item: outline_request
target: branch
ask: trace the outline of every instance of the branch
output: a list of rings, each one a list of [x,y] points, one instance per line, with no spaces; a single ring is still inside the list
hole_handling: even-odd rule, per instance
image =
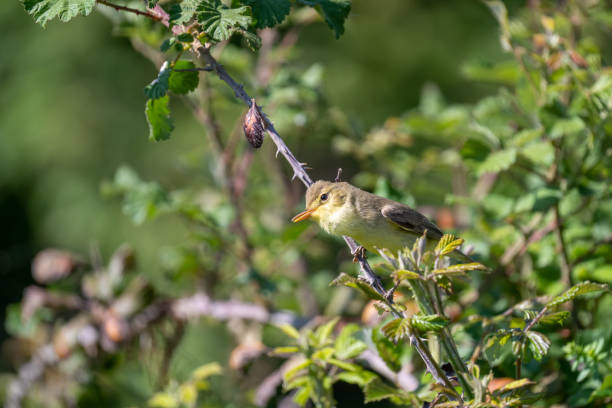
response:
[[[102,4],[117,10],[125,11],[131,13],[144,16],[151,19],[155,21],[162,21],[163,19],[162,17],[147,11],[143,11],[129,7],[124,6],[111,3],[105,0],[97,0],[97,4]]]
[[[36,351],[29,362],[21,366],[18,371],[17,376],[9,385],[7,389],[6,403],[5,408],[20,408],[22,400],[31,389],[34,384],[42,377],[47,366],[55,364],[60,360],[54,349],[53,344],[45,344]]]

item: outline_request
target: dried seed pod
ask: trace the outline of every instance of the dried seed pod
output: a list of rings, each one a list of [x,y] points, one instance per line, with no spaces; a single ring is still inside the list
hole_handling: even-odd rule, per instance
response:
[[[251,106],[244,117],[243,128],[245,135],[249,143],[255,148],[259,148],[263,143],[263,139],[266,127],[264,119],[255,102],[254,97],[251,101]]]

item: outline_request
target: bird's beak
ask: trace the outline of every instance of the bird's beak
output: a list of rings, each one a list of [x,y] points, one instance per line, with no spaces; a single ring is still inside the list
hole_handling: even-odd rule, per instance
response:
[[[296,223],[306,219],[309,218],[316,209],[308,209],[310,210],[306,210],[298,214],[292,218],[292,222]]]

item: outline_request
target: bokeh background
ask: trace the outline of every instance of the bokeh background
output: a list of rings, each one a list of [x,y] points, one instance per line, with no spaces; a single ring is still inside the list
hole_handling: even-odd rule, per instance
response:
[[[62,248],[93,258],[108,259],[121,244],[130,243],[137,255],[137,270],[162,294],[185,293],[189,278],[181,289],[164,266],[174,248],[193,238],[193,231],[176,217],[159,217],[137,226],[124,212],[120,201],[105,194],[118,168],[127,164],[144,180],[154,180],[166,189],[221,190],[215,175],[215,158],[203,129],[184,105],[173,99],[171,107],[176,127],[170,140],[158,143],[150,142],[144,112],[145,96],[142,90],[157,74],[157,67],[134,50],[129,40],[117,33],[108,17],[113,10],[97,11],[64,24],[53,20],[45,29],[34,23],[18,2],[4,1],[0,3],[0,253],[0,319],[4,318],[8,305],[19,302],[26,287],[32,283],[31,262],[38,250],[51,247]],[[450,193],[466,193],[466,187],[455,185],[451,175],[458,156],[436,156],[444,149],[454,150],[453,141],[419,135],[391,153],[380,148],[381,159],[406,163],[406,170],[376,165],[377,156],[360,155],[358,146],[380,128],[383,137],[406,112],[424,104],[457,108],[480,101],[511,85],[472,79],[475,68],[513,60],[500,46],[499,25],[485,5],[478,1],[389,0],[385,2],[354,0],[344,35],[337,40],[322,19],[301,29],[297,43],[285,60],[282,71],[298,76],[305,83],[316,83],[316,91],[289,88],[293,77],[273,79],[280,94],[266,96],[269,101],[293,100],[292,92],[305,92],[294,99],[306,101],[305,116],[277,105],[265,107],[296,156],[309,165],[312,178],[332,179],[341,166],[344,179],[426,210],[450,207],[447,197]],[[344,244],[308,226],[288,227],[291,211],[301,209],[303,187],[294,180],[292,208],[288,208],[278,189],[265,187],[274,151],[270,142],[256,153],[249,177],[262,191],[247,191],[255,201],[247,225],[256,242],[274,242],[274,232],[286,232],[287,259],[282,258],[282,267],[299,251],[307,252],[308,278],[297,277],[309,284],[322,315],[332,309],[326,302],[333,296],[327,284],[342,270],[352,267]],[[122,356],[113,361],[100,363],[121,367],[89,390],[82,400],[102,406],[142,404],[154,391],[154,363]],[[562,289],[552,235],[545,245],[547,257],[540,272],[534,267],[512,279],[500,272],[494,291],[483,290],[480,307],[502,311],[522,297],[559,293]],[[172,361],[171,375],[180,378],[207,361],[226,362],[236,342],[221,323],[206,321],[190,325]],[[256,96],[264,91],[254,86],[247,73],[255,57],[227,46],[221,61]],[[218,118],[228,134],[245,108],[234,101],[223,84],[216,89]],[[604,67],[612,57],[609,13],[598,23],[584,25],[599,47]],[[283,269],[264,270],[280,288],[272,306],[299,310],[291,284],[282,281]],[[4,324],[0,326],[0,372],[9,372],[19,365]],[[513,235],[501,227],[503,216],[498,217],[493,239],[504,243],[476,249],[498,258]],[[215,384],[230,402],[222,406],[242,406],[230,382],[239,383],[238,374],[228,374],[232,381]],[[238,291],[251,292],[250,286],[239,287],[238,280],[225,282],[219,298],[233,297]],[[502,177],[512,197],[520,194],[511,177],[523,177],[510,172]],[[258,266],[272,264],[274,249],[255,256]],[[466,219],[455,215],[446,228],[462,229]],[[220,207],[215,215],[226,226],[233,215]],[[510,14],[523,10],[526,2],[506,2]],[[363,301],[349,311],[353,318],[359,314]],[[301,120],[311,121],[300,132],[295,124]],[[431,162],[420,169],[414,162],[422,159]],[[280,158],[278,164],[288,176],[287,164]],[[299,236],[307,227],[309,243]],[[601,255],[609,265],[610,251]],[[247,151],[243,139],[239,152]],[[479,285],[488,278],[475,278]],[[257,215],[260,207],[269,212]],[[216,76],[209,80],[219,86]],[[378,179],[375,174],[389,170]],[[491,311],[471,310],[483,314]]]
[[[158,144],[149,142],[144,112],[144,94],[140,91],[157,71],[149,61],[135,53],[127,38],[113,36],[109,20],[98,11],[88,18],[77,18],[68,25],[54,21],[45,29],[35,24],[19,4],[3,1],[0,6],[1,46],[4,51],[0,64],[2,87],[0,99],[0,224],[4,232],[1,236],[0,270],[5,282],[0,288],[0,316],[7,304],[19,301],[25,286],[31,282],[30,263],[37,250],[51,246],[87,253],[95,246],[105,258],[121,243],[128,242],[136,249],[144,269],[155,273],[160,248],[180,242],[186,232],[175,221],[160,219],[138,227],[121,214],[119,202],[106,199],[99,193],[102,180],[111,179],[119,165],[128,164],[144,178],[156,180],[169,189],[198,183],[191,172],[184,171],[184,163],[202,159],[209,147],[200,127],[180,103],[173,107],[178,125],[171,140]],[[417,105],[424,83],[435,83],[452,102],[473,102],[496,89],[464,79],[461,72],[464,64],[477,58],[491,62],[504,57],[499,46],[497,25],[484,5],[474,1],[398,1],[390,1],[383,7],[368,1],[355,1],[345,34],[338,40],[319,23],[308,27],[300,36],[296,54],[290,63],[298,69],[306,69],[316,63],[323,67],[325,96],[331,104],[345,111],[352,125],[362,133],[380,124],[388,117],[398,115]],[[310,164],[314,178],[331,178],[337,167],[343,167],[345,177],[350,178],[359,170],[346,158],[335,154],[329,142],[305,146],[292,146],[297,157]]]

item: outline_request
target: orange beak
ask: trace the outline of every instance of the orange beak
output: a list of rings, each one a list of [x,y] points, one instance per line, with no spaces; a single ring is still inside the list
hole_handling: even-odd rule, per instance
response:
[[[316,209],[309,209],[311,210],[306,210],[298,214],[292,218],[292,222],[296,223],[306,219],[309,218]]]

